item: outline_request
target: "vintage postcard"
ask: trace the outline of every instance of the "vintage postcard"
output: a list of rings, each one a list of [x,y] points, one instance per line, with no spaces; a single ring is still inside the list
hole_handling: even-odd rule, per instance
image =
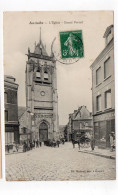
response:
[[[58,12],[4,12],[4,74],[4,90],[5,146],[6,176],[6,181],[57,181],[92,180],[115,180],[116,176],[115,115],[115,98],[114,63],[114,20],[112,11],[74,11]]]

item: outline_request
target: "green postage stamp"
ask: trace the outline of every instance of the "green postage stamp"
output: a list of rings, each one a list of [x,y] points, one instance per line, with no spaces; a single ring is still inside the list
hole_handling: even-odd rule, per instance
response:
[[[61,57],[64,58],[80,58],[84,57],[83,41],[82,38],[82,30],[78,30],[74,31],[70,31],[60,32],[60,36],[61,52]]]

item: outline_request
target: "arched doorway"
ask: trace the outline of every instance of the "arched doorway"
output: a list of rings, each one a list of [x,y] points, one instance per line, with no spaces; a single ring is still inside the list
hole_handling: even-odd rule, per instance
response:
[[[48,138],[48,126],[44,121],[40,124],[39,129],[39,139],[42,141],[46,141]]]

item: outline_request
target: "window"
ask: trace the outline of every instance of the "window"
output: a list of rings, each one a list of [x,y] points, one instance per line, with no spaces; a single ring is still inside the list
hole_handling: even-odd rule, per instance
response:
[[[80,123],[80,129],[82,129],[82,123]]]
[[[96,71],[96,85],[100,84],[101,82],[101,67],[99,67]]]
[[[94,125],[96,127],[100,126],[99,125],[98,122],[95,122]]]
[[[100,121],[99,124],[99,138],[101,142],[102,140],[103,144],[106,140],[106,127],[105,129],[106,125],[106,121]]]
[[[14,132],[5,132],[5,144],[13,144],[14,142]]]
[[[26,134],[27,133],[27,129],[28,128],[25,127],[21,128],[21,132],[22,134]]]
[[[96,97],[96,109],[97,111],[101,111],[101,95],[100,95]]]
[[[4,95],[5,103],[7,103],[8,99],[8,95],[5,91]]]
[[[36,78],[41,79],[41,67],[38,67],[36,74]]]
[[[5,110],[5,121],[8,121],[8,111]]]
[[[36,78],[41,78],[41,76],[40,71],[37,71],[36,74]]]
[[[74,130],[78,130],[79,128],[79,121],[78,120],[74,120],[73,123],[73,128]]]
[[[104,79],[110,76],[110,56],[104,63]]]
[[[105,108],[111,108],[111,90],[107,91],[105,93]]]
[[[26,134],[26,128],[23,129],[24,132],[22,133]]]
[[[48,80],[48,72],[46,70],[44,73],[44,80]]]

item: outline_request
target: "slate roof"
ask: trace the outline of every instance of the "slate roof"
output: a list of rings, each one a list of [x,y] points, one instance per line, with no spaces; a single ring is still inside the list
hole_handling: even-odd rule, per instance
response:
[[[13,76],[9,75],[4,75],[4,78],[7,79],[8,78],[15,79]]]
[[[84,107],[88,110],[86,106],[83,106],[79,107],[75,115],[73,120],[79,120],[81,117],[81,109]],[[82,119],[88,119],[92,119],[92,116],[90,112],[88,111],[90,115],[89,116],[85,115],[84,118],[82,116]]]
[[[114,25],[111,25],[107,27],[103,37],[104,38],[108,35],[110,31],[113,26]]]

